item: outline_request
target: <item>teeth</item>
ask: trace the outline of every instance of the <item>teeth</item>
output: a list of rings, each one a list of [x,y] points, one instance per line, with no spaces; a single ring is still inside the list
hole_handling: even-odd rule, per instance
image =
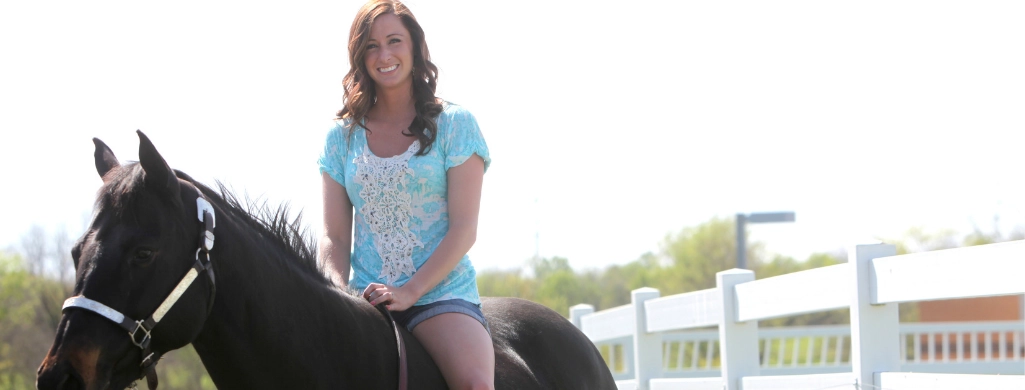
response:
[[[397,69],[398,65],[397,64],[386,68],[379,68],[379,71],[383,73],[385,72],[389,72],[393,70]]]

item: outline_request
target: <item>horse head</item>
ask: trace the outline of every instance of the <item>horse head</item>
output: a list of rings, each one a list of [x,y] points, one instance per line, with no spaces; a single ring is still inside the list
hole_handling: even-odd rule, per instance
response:
[[[143,132],[138,132],[140,139],[139,162],[122,165],[102,141],[94,139],[96,168],[103,181],[89,228],[71,250],[76,272],[73,297],[66,301],[53,345],[38,370],[37,389],[122,389],[145,374],[163,353],[183,346],[194,340],[203,328],[214,298],[214,279],[209,268],[209,251],[212,247],[213,209],[204,199],[203,192],[188,180],[182,180],[168,165]]]

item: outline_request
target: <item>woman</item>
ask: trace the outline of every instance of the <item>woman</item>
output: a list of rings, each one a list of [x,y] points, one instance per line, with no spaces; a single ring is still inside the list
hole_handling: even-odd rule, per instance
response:
[[[422,28],[408,9],[398,1],[375,0],[361,7],[350,29],[349,50],[350,70],[344,79],[344,106],[327,138],[325,149],[319,161],[323,184],[325,237],[321,241],[321,255],[337,283],[348,286],[350,265],[353,271],[351,283],[373,304],[385,303],[398,323],[411,331],[430,353],[451,389],[494,389],[494,351],[487,324],[481,312],[474,270],[466,254],[475,241],[483,175],[490,162],[488,149],[473,116],[464,109],[435,97],[437,69],[430,59]]]

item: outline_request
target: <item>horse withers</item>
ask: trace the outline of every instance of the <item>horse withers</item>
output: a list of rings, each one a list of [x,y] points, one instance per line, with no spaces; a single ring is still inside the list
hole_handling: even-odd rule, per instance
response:
[[[95,138],[95,166],[103,181],[90,226],[71,251],[77,275],[73,294],[66,302],[54,342],[38,371],[38,389],[124,389],[145,375],[151,388],[157,387],[154,366],[162,354],[192,343],[217,387],[225,389],[395,389],[398,385],[398,347],[392,324],[364,299],[331,283],[318,268],[315,247],[304,239],[297,221],[288,222],[286,209],[253,214],[222,186],[219,194],[169,166],[146,136],[140,132],[139,162],[121,165],[106,145]],[[496,357],[495,381],[497,389],[615,389],[614,380],[594,344],[563,317],[540,305],[516,298],[483,298],[483,311],[491,327]],[[447,389],[439,370],[412,334],[400,328],[408,359],[408,382],[411,389]]]

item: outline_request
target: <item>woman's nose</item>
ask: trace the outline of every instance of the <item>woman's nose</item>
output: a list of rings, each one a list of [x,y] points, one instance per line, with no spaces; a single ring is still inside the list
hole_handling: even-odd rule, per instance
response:
[[[392,53],[387,47],[386,45],[379,50],[378,56],[378,60],[385,61],[389,60],[392,56]]]

